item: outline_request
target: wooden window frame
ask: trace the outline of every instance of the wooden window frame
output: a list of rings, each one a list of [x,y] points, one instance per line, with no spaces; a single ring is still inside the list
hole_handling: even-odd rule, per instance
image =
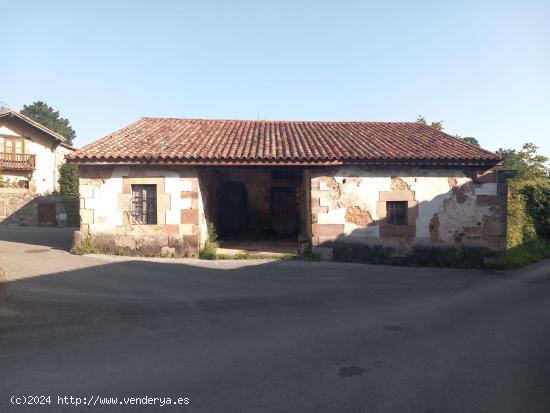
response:
[[[158,221],[157,215],[158,203],[158,199],[157,184],[131,184],[131,219],[133,225],[157,225]]]
[[[408,201],[386,201],[386,210],[387,224],[390,225],[398,225],[396,226],[408,225]]]
[[[22,143],[22,150],[21,154],[25,154],[26,145],[25,143],[26,139],[23,137],[16,137],[9,135],[0,135],[1,138],[3,138],[3,152],[6,153],[17,154],[15,142],[17,141],[21,141]],[[12,142],[12,151],[8,152],[6,142],[7,144],[7,140]]]

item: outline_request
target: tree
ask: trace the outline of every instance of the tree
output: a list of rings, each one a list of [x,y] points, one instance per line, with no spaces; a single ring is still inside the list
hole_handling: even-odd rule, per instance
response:
[[[544,178],[550,176],[550,171],[547,165],[549,158],[538,153],[538,147],[532,143],[525,143],[520,151],[500,148],[497,152],[497,154],[504,158],[503,165],[504,169],[512,169],[518,171],[517,180],[531,180],[539,178]]]
[[[64,137],[67,144],[71,145],[76,135],[76,133],[69,123],[67,119],[60,117],[59,111],[55,111],[52,107],[41,101],[37,101],[29,105],[24,105],[21,113]]]
[[[477,139],[473,137],[465,137],[463,138],[458,135],[456,137],[470,144],[475,146],[480,147],[480,145]]]
[[[480,147],[480,145],[477,139],[473,137],[466,137],[462,138],[461,136],[457,135],[456,134],[456,138],[475,146]],[[442,131],[444,130],[443,124],[443,120],[439,121],[435,121],[431,122],[431,127],[437,130]],[[423,115],[419,115],[416,120],[418,122],[427,125],[427,121]]]
[[[435,129],[441,131],[444,129],[443,124],[443,120],[439,121],[433,121],[430,126]],[[416,120],[417,122],[422,123],[427,125],[427,122],[424,116],[423,115],[419,115]]]

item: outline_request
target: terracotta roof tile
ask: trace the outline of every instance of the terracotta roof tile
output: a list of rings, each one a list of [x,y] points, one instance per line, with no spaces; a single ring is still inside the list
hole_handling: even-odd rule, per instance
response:
[[[75,162],[113,162],[184,163],[205,164],[218,163],[237,164],[312,164],[321,163],[417,162],[436,161],[452,163],[496,164],[502,159],[495,154],[477,147],[423,124],[416,122],[337,122],[216,120],[160,118],[144,118],[95,142],[70,155],[69,159]]]

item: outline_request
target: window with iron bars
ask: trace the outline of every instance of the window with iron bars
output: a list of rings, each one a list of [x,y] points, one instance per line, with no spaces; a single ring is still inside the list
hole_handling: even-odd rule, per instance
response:
[[[157,202],[156,185],[132,185],[132,203],[131,208],[132,224],[157,224]]]
[[[386,209],[387,223],[394,225],[407,225],[407,215],[408,203],[405,201],[387,201],[386,204]]]

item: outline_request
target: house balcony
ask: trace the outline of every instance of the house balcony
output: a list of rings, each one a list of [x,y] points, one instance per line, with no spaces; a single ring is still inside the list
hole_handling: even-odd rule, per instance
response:
[[[19,154],[0,152],[0,170],[13,170],[34,171],[36,167],[36,155],[30,154]]]

